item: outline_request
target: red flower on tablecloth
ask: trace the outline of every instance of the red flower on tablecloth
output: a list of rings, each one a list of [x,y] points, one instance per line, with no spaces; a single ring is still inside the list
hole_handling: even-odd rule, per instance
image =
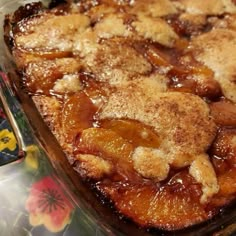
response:
[[[70,223],[74,207],[58,184],[53,178],[53,176],[48,176],[33,184],[30,190],[30,194],[26,202],[26,209],[29,213],[29,221],[32,226],[36,226],[44,224],[47,229],[52,232],[58,232],[64,229],[66,225]]]

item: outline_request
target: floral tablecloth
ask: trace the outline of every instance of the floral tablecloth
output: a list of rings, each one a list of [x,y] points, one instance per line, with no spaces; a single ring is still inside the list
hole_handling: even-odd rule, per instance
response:
[[[41,155],[39,148],[35,145],[29,145],[26,157],[18,159],[18,147],[16,139],[3,111],[0,106],[0,197],[0,235],[7,236],[19,236],[23,235],[36,236],[38,235],[43,236],[56,235],[54,236],[93,235],[105,235],[94,223],[90,221],[86,214],[73,203],[69,197],[66,190],[59,184],[58,178],[48,160]]]
[[[3,165],[13,161],[17,159],[18,155],[18,148],[16,140],[14,135],[3,111],[1,107],[0,108],[0,165]]]

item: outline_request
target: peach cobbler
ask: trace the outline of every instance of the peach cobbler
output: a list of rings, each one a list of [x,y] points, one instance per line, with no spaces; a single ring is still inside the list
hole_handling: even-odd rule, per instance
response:
[[[83,0],[74,2],[54,1],[46,8],[40,2],[25,5],[5,18],[5,41],[12,54],[20,76],[22,87],[32,98],[38,110],[61,146],[73,168],[77,173],[103,196],[110,200],[118,212],[144,228],[153,227],[168,230],[176,230],[205,221],[218,213],[222,208],[235,200],[236,194],[236,41],[236,2],[232,0]]]

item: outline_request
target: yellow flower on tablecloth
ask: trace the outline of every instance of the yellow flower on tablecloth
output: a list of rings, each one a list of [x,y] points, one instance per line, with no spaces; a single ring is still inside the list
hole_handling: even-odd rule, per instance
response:
[[[0,131],[0,151],[3,151],[5,149],[9,149],[10,151],[14,151],[16,148],[17,142],[13,133],[13,132],[10,131],[6,129],[4,129]]]
[[[32,226],[36,226],[43,225],[50,231],[56,233],[54,232],[59,232],[64,229],[66,225],[70,224],[74,207],[73,205],[67,197],[65,193],[58,183],[54,179],[56,178],[53,176],[47,176],[32,185],[30,190],[30,194],[26,202],[26,209],[29,213],[29,221]]]
[[[26,148],[25,165],[28,170],[33,171],[37,170],[39,166],[40,151],[38,147],[35,145],[31,145]]]

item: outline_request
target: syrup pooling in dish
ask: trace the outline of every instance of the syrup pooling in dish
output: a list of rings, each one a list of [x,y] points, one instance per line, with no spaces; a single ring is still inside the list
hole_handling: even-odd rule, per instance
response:
[[[233,1],[213,0],[205,2],[189,0],[109,1],[104,0],[96,1],[83,0],[76,3],[67,3],[46,8],[39,3],[33,3],[22,7],[5,19],[5,40],[12,54],[21,77],[22,87],[32,98],[42,116],[66,154],[75,171],[85,180],[98,190],[100,194],[110,200],[118,212],[144,227],[153,227],[169,230],[181,229],[210,219],[224,207],[235,199],[236,188],[235,183],[236,134],[235,75],[235,22],[236,7]]]

